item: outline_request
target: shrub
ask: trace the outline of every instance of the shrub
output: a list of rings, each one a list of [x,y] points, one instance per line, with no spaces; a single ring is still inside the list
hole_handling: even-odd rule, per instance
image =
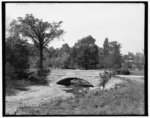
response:
[[[32,75],[29,79],[33,85],[47,85],[48,83],[48,81],[46,77],[40,77],[36,74]]]
[[[103,88],[104,88],[106,84],[111,78],[112,74],[107,71],[103,71],[105,72],[102,74],[100,72],[100,83],[99,88],[102,84]]]
[[[30,80],[32,84],[37,84],[38,85],[42,84],[43,85],[47,85],[48,83],[47,77],[46,76],[50,73],[50,69],[46,68],[45,68],[41,70],[38,70],[30,75],[28,78],[28,80]]]
[[[43,70],[37,70],[38,75],[43,77],[48,75],[50,73],[50,69],[46,68],[41,69]]]
[[[22,74],[26,72],[24,71],[29,68],[29,63],[28,59],[29,55],[29,51],[27,47],[28,45],[27,41],[22,40],[17,37],[9,37],[8,39],[7,37],[5,44],[6,42],[6,48],[5,52],[6,56],[6,62],[10,63],[12,67],[13,65],[14,69],[13,69],[15,73],[16,73],[18,77],[16,78],[24,78],[24,74]]]
[[[26,88],[30,83],[31,82],[23,79],[19,80],[21,79],[17,78],[18,77],[14,70],[14,67],[10,64],[7,62],[5,66],[5,71],[6,69],[5,74],[5,82],[6,90],[5,88],[6,95],[14,95],[18,89],[21,90],[26,90],[25,86]]]
[[[16,76],[16,74],[14,72],[14,68],[15,67],[11,66],[11,64],[7,62],[5,66],[5,84],[6,88],[5,91],[7,95],[9,95],[14,94],[13,90],[10,89],[14,87],[13,86],[12,78],[15,78]]]
[[[16,90],[17,89],[24,90],[25,88],[29,83],[30,82],[25,80],[27,76],[26,71],[29,67],[28,56],[29,56],[29,52],[28,47],[27,49],[28,44],[26,40],[21,40],[19,37],[15,36],[11,36],[13,37],[8,37],[5,41],[5,59],[5,75],[6,95],[10,95],[15,94]]]
[[[15,89],[22,90],[28,90],[25,88],[31,84],[32,83],[28,80],[27,80],[21,79],[23,80],[16,80],[14,81],[15,85],[14,83],[15,87]]]
[[[130,75],[130,71],[127,69],[118,69],[114,72],[116,72],[116,74],[126,75]]]

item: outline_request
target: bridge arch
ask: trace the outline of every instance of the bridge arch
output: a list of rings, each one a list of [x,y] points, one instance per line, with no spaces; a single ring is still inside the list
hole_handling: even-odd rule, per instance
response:
[[[91,82],[86,79],[85,77],[76,75],[77,76],[64,76],[56,80],[55,83],[58,84],[67,85],[76,84],[85,86],[92,87],[94,86]]]

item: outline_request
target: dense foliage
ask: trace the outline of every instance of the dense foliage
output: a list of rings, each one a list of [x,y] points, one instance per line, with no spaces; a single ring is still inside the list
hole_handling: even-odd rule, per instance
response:
[[[116,41],[110,42],[109,43],[108,38],[106,38],[103,45],[102,57],[103,67],[106,68],[115,68],[113,69],[120,68],[121,66],[121,58],[120,47],[121,49],[120,45],[120,43],[119,45]]]
[[[141,70],[144,69],[145,61],[145,57],[143,53],[139,53],[139,52],[135,54],[134,54],[130,52],[126,55],[123,55],[122,58],[123,67],[125,68],[132,69],[137,69]]]
[[[79,42],[75,43],[73,47],[70,47],[67,43],[63,44],[61,48],[58,48],[56,49],[52,47],[46,48],[45,47],[43,51],[44,57],[44,66],[47,67],[55,68],[70,69],[113,69],[117,70],[119,69],[127,71],[130,69],[143,69],[144,67],[144,54],[140,53],[138,53],[134,54],[130,52],[126,55],[122,55],[120,51],[121,47],[119,43],[115,41],[109,42],[107,37],[104,41],[104,43],[103,47],[98,47],[95,43],[95,39],[91,36],[90,35],[88,36],[83,38],[77,41]],[[37,65],[34,63],[36,62],[35,59],[38,59],[38,54],[36,53],[35,52],[33,58],[30,59],[33,60],[33,65]]]
[[[18,20],[13,23],[13,28],[18,29],[19,34],[23,35],[21,36],[25,38],[31,39],[34,44],[34,45],[39,51],[40,58],[39,59],[39,64],[38,66],[41,71],[43,68],[43,49],[48,46],[49,42],[60,36],[64,31],[61,29],[60,28],[62,21],[58,22],[59,23],[53,22],[54,23],[43,22],[42,20],[35,18],[34,17],[32,14],[28,14],[24,17],[26,18],[19,17]]]
[[[29,66],[28,58],[29,54],[29,50],[27,49],[27,45],[28,45],[26,40],[22,40],[17,37],[9,37],[8,39],[7,37],[6,44],[6,51],[5,49],[6,57],[6,62],[8,63],[15,68],[15,73],[17,73],[20,78],[20,75],[22,79],[23,76],[21,76],[24,72]]]
[[[26,71],[29,67],[29,61],[28,59],[29,55],[29,51],[27,47],[28,44],[26,40],[21,40],[19,37],[15,36],[14,37],[10,37],[6,39],[5,44],[5,55],[6,53],[5,60],[6,58],[5,63],[5,76],[6,84],[5,82],[6,87],[6,91],[10,91],[10,89],[14,88],[14,89],[19,87],[17,86],[21,86],[17,83],[23,82],[22,80],[27,78],[27,74]],[[22,87],[25,87],[23,86],[27,83],[25,83],[24,82]],[[10,92],[9,92],[10,94],[12,93]]]
[[[98,65],[98,47],[95,43],[95,39],[92,36],[88,36],[80,40],[74,45],[71,55],[71,59],[75,60],[73,61],[72,62],[73,68],[88,69],[97,69]]]

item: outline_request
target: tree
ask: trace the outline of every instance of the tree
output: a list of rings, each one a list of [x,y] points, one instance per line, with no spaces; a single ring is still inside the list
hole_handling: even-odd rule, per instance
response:
[[[112,45],[114,49],[113,52],[112,56],[113,54],[112,58],[114,58],[112,60],[113,64],[112,65],[114,69],[121,68],[121,55],[120,51],[121,45],[116,42],[112,42]]]
[[[108,38],[106,38],[103,45],[103,56],[106,57],[109,55],[109,43]]]
[[[28,44],[26,40],[22,40],[18,37],[13,37],[15,36],[11,37],[10,37],[6,39],[5,44],[5,49],[6,59],[6,63],[10,63],[6,65],[10,65],[11,66],[15,69],[13,70],[14,72],[17,76],[16,78],[20,78],[20,79],[25,77],[26,69],[30,68],[29,67],[29,59],[28,61],[29,54],[29,50],[27,48]]]
[[[120,68],[121,66],[121,55],[120,51],[121,45],[115,41],[110,42],[109,43],[108,38],[106,38],[103,45],[102,56],[103,67],[106,68]]]
[[[18,29],[14,28],[13,25],[13,24],[16,23],[15,21],[10,24],[6,32],[7,32],[7,35],[5,41],[5,77],[6,81],[5,82],[6,88],[5,93],[9,95],[14,94],[14,89],[17,89],[21,87],[22,82],[21,82],[22,80],[27,78],[27,71],[29,68],[29,52],[28,48],[29,44],[28,44],[27,40],[23,39],[20,38],[19,35]]]
[[[70,57],[70,68],[74,69],[77,68],[77,64],[78,66],[77,62],[78,48],[74,46],[73,47],[71,50]]]
[[[77,42],[74,46],[72,52],[72,56],[71,54],[73,61],[74,59],[73,63],[76,63],[78,68],[91,69],[97,68],[98,66],[99,61],[98,56],[98,48],[95,44],[95,39],[91,36],[90,35],[88,36],[83,38]]]
[[[64,53],[65,52],[69,54],[70,52],[70,48],[68,44],[66,42],[65,44],[63,44],[61,49]]]
[[[145,58],[143,53],[136,53],[135,55],[134,64],[135,64],[137,69],[144,69]]]
[[[70,67],[70,58],[69,60],[70,56],[70,48],[68,44],[66,43],[64,44],[63,44],[61,48],[53,49],[55,48],[51,47],[49,49],[49,63],[50,67],[53,67],[56,68],[54,67],[67,69]]]
[[[102,59],[103,67],[106,68],[110,68],[112,65],[112,55],[110,55],[110,48],[108,38],[106,38],[103,45],[102,55]]]
[[[103,59],[103,48],[98,47],[99,57],[99,68],[104,68]]]
[[[63,34],[65,32],[61,29],[60,29],[62,22],[63,21],[57,22],[59,23],[53,22],[54,23],[43,22],[41,19],[35,18],[34,17],[32,14],[26,14],[25,18],[19,17],[17,21],[17,23],[15,23],[15,27],[13,28],[18,28],[20,32],[21,36],[25,37],[26,38],[31,39],[34,44],[38,49],[40,53],[39,68],[41,71],[43,68],[43,51],[44,47],[47,47],[50,41],[55,40],[53,39],[57,38]]]
[[[108,38],[106,38],[103,45],[102,58],[103,66],[104,68],[108,68],[111,64],[112,63],[111,60],[109,52],[110,46],[109,48],[109,43]]]
[[[70,48],[68,44],[66,43],[64,44],[63,44],[61,49],[60,49],[62,52],[61,56],[62,58],[61,57],[62,63],[61,68],[65,68],[66,69],[70,68]]]
[[[133,64],[135,63],[133,63],[135,58],[134,54],[132,52],[128,52],[128,54],[127,55],[123,55],[122,58],[123,67],[129,69],[133,69]]]

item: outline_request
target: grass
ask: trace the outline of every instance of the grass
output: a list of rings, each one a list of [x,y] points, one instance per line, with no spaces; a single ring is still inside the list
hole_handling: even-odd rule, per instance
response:
[[[143,75],[144,77],[144,70],[134,70],[136,71],[132,70],[130,72],[131,75],[141,75],[142,76]]]
[[[22,107],[19,108],[17,114],[26,115],[129,115],[133,114],[132,115],[144,114],[144,85],[139,83],[130,81],[129,80],[127,81],[129,82],[118,85],[118,87],[113,89],[109,91],[103,90],[95,92],[91,92],[87,94],[81,95],[74,98],[70,98],[66,100],[61,100],[63,99],[59,98],[58,99],[53,101],[48,101],[50,102],[41,105],[37,107],[26,106]]]

